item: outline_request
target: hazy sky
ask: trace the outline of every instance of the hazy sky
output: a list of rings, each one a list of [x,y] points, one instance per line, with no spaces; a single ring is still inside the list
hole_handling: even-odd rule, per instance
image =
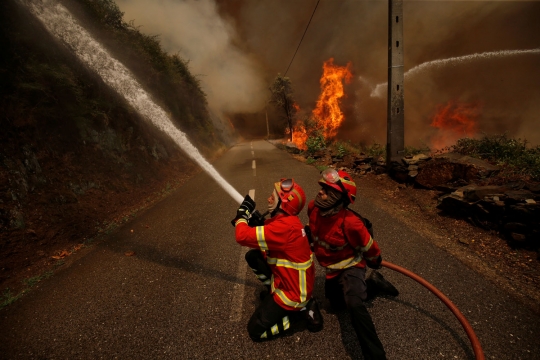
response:
[[[478,128],[480,132],[491,134],[503,133],[527,139],[536,144],[540,143],[540,69],[540,1],[413,1],[405,0],[404,5],[404,37],[405,71],[434,60],[440,60],[405,78],[405,127],[406,145],[417,146],[428,142],[437,130],[429,126],[437,107],[452,102],[481,105]],[[165,49],[188,60],[192,72],[200,78],[213,109],[223,112],[254,112],[263,109],[269,94],[268,87],[275,75],[286,71],[318,0],[158,0],[150,2],[143,0],[117,0],[126,21],[133,20],[143,33],[158,34]],[[376,85],[387,81],[387,54],[388,2],[384,0],[320,0],[308,30],[287,75],[292,79],[296,99],[302,109],[308,112],[312,110],[317,99],[323,62],[332,57],[338,66],[352,61],[353,81],[346,87],[347,98],[342,101],[346,119],[338,136],[355,141],[386,143],[386,94],[372,96]],[[527,54],[519,51],[537,49]],[[466,57],[474,54],[481,54],[477,57]]]

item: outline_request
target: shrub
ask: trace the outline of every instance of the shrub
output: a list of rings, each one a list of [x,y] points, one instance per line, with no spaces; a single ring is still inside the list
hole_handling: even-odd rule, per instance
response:
[[[322,133],[318,131],[316,131],[306,140],[307,152],[309,153],[313,153],[320,150],[324,149],[326,147],[326,143],[324,137]]]
[[[506,134],[503,135],[485,136],[481,139],[473,139],[467,138],[459,139],[456,144],[451,147],[452,150],[461,154],[483,159],[496,164],[502,167],[506,176],[521,176],[530,177],[535,180],[540,180],[540,146],[530,147],[526,140],[508,138]]]

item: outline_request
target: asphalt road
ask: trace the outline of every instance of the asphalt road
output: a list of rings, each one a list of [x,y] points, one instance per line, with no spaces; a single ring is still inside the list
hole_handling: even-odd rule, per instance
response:
[[[259,285],[243,259],[246,250],[234,242],[234,228],[229,224],[239,205],[204,172],[190,179],[175,193],[114,233],[107,239],[76,255],[54,276],[40,283],[36,289],[0,313],[0,358],[7,359],[274,359],[362,359],[361,353],[347,314],[332,314],[323,304],[324,330],[312,335],[299,323],[291,336],[264,343],[253,343],[248,337],[246,325],[258,302]],[[375,236],[383,251],[383,258],[417,273],[445,293],[468,319],[480,341],[487,359],[540,359],[540,318],[512,300],[509,295],[362,197],[359,189],[360,200],[353,207],[374,222]],[[377,298],[368,306],[389,359],[474,359],[472,347],[461,325],[444,304],[414,281],[388,269],[380,271],[402,291],[398,298]],[[303,186],[309,199],[317,194],[318,169],[299,162],[264,140],[236,145],[213,165],[243,195],[252,190],[259,209],[264,210],[274,182],[283,177],[292,177]],[[318,267],[315,296],[323,299],[324,273]],[[307,221],[306,211],[302,211],[301,220]],[[135,256],[125,256],[126,251],[135,251]]]

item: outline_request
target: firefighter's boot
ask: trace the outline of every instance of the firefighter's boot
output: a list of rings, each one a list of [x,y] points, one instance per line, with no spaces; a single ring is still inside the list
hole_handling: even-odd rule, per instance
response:
[[[306,319],[307,327],[310,332],[317,332],[323,329],[323,318],[320,312],[318,304],[315,298],[311,298],[307,304],[305,308],[302,309],[302,313]]]
[[[367,288],[368,286],[368,298],[371,298],[377,295],[381,295],[398,296],[399,292],[395,287],[378,272],[374,270],[370,274],[366,280]]]

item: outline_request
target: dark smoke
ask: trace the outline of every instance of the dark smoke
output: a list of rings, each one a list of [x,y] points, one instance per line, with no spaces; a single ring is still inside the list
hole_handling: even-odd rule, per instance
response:
[[[386,143],[386,96],[375,98],[370,96],[374,86],[387,81],[387,18],[388,1],[321,0],[298,52],[287,74],[294,85],[296,98],[302,110],[313,109],[319,93],[319,82],[323,62],[333,56],[335,64],[343,66],[351,60],[355,77],[348,87],[347,98],[343,100],[343,108],[347,117],[338,137],[354,141]],[[406,145],[418,146],[428,142],[433,130],[429,126],[437,106],[452,100],[483,103],[483,112],[479,120],[479,131],[488,134],[506,133],[511,136],[525,138],[534,144],[540,144],[540,132],[537,128],[540,108],[540,54],[487,59],[424,71],[405,82],[405,125]],[[404,2],[404,31],[405,71],[427,61],[501,50],[519,50],[540,48],[540,2],[516,1],[408,1]],[[318,0],[280,0],[264,1],[242,0],[216,0],[216,10],[212,12],[227,31],[228,39],[219,58],[232,57],[227,49],[233,47],[240,60],[241,68],[254,77],[233,87],[212,84],[212,78],[230,70],[209,62],[197,65],[197,56],[190,57],[192,67],[205,74],[204,80],[216,95],[233,90],[243,100],[247,98],[263,113],[268,94],[267,87],[276,74],[285,72]],[[203,3],[210,9],[212,1],[161,1],[156,3],[122,0],[118,2],[128,18],[134,18],[149,33],[160,33],[166,45],[174,39],[176,46],[188,49],[194,37],[159,15],[154,8],[164,7],[169,14],[177,7]],[[191,21],[190,32],[212,34],[214,21]],[[253,112],[242,107],[243,101],[231,98],[226,111]],[[135,3],[142,9],[137,16],[131,15]],[[202,53],[216,47],[198,44]],[[162,23],[159,29],[150,24]],[[158,19],[146,19],[146,14]]]

